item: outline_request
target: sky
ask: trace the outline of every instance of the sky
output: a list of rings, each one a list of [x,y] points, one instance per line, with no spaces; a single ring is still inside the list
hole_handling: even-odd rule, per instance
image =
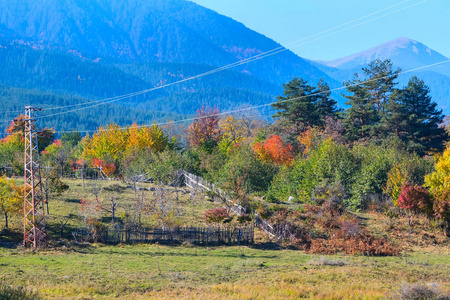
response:
[[[418,3],[417,5],[353,28],[295,48],[291,48],[292,51],[305,58],[317,60],[330,60],[344,57],[359,52],[400,37],[406,37],[420,42],[445,56],[450,58],[450,0],[190,0],[196,3],[239,21],[251,29],[265,35],[283,45],[302,39],[397,4],[403,4],[346,26],[351,26],[400,9]]]

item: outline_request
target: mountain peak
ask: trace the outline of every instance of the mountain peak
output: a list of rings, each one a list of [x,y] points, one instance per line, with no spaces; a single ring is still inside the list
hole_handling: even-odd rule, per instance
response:
[[[417,41],[404,37],[400,37],[382,44],[362,52],[346,57],[331,61],[323,62],[325,65],[342,69],[352,69],[367,65],[367,64],[376,59],[391,59],[396,66],[400,66],[403,68],[414,68],[443,61],[446,60],[446,57]]]

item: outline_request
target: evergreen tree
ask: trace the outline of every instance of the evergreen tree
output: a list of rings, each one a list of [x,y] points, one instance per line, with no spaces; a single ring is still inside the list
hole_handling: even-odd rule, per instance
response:
[[[393,135],[403,140],[406,136],[408,131],[407,113],[408,114],[407,110],[402,100],[403,98],[403,91],[396,89],[390,96],[384,104],[384,109],[381,115],[380,125],[379,130],[384,134],[384,138]]]
[[[345,104],[350,106],[345,113],[345,117],[343,122],[345,130],[345,139],[348,141],[356,141],[362,139],[368,139],[373,136],[375,127],[379,119],[377,112],[373,103],[370,99],[370,94],[368,89],[359,83],[358,75],[356,73],[352,81],[346,82],[347,90],[352,95],[344,95],[348,100]]]
[[[284,90],[283,93],[284,96],[277,96],[278,101],[271,105],[277,111],[273,117],[274,118],[282,119],[291,125],[295,125],[297,129],[309,126],[320,125],[318,116],[317,108],[315,104],[316,97],[312,96],[308,96],[315,92],[315,88],[307,84],[307,81],[303,79],[295,77],[288,83],[283,85]]]
[[[296,137],[308,127],[321,126],[325,126],[325,118],[328,116],[336,116],[337,112],[336,101],[330,97],[330,90],[327,84],[320,80],[317,87],[309,85],[307,81],[303,79],[295,77],[288,83],[283,85],[284,89],[283,96],[277,96],[278,101],[271,105],[277,111],[273,117],[279,120],[275,127],[275,131],[285,137],[287,142],[291,143],[295,146],[297,143]]]
[[[316,91],[317,95],[316,94],[317,99],[316,103],[317,109],[318,114],[320,118],[321,126],[325,125],[325,117],[331,117],[335,116],[339,110],[337,108],[337,101],[331,98],[331,94],[330,89],[327,83],[325,83],[322,78],[318,83]]]
[[[401,69],[393,70],[393,63],[389,59],[384,61],[377,59],[368,64],[368,68],[363,68],[363,72],[366,80],[363,84],[370,92],[370,100],[375,106],[378,112],[382,111],[384,102],[387,102],[389,97],[395,89],[394,88],[397,84],[396,80]]]
[[[345,82],[349,95],[343,95],[349,100],[345,103],[350,106],[345,115],[344,126],[346,130],[345,138],[349,141],[366,140],[375,137],[382,137],[384,134],[383,130],[389,129],[379,125],[379,121],[385,113],[384,111],[389,102],[390,96],[395,97],[395,88],[396,82],[395,82],[401,69],[393,70],[393,63],[389,60],[383,60],[376,59],[369,64],[367,68],[363,68],[363,77],[361,80],[357,72],[352,81]]]
[[[444,128],[438,126],[443,123],[444,117],[441,110],[437,110],[437,104],[431,98],[429,94],[430,91],[423,81],[414,76],[409,81],[407,86],[403,89],[402,98],[402,104],[404,108],[406,123],[404,127],[406,132],[403,138],[406,142],[409,149],[421,154],[428,152],[441,152],[444,148],[445,141],[449,138]]]

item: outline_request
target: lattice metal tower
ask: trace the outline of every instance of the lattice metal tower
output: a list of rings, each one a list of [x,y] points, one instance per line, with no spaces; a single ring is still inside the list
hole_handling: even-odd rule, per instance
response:
[[[45,223],[45,219],[44,200],[42,196],[42,187],[40,170],[39,153],[37,134],[34,123],[33,113],[41,109],[28,106],[25,109],[25,155],[24,195],[24,246],[26,247],[30,246],[34,248],[43,248],[47,246],[47,237]]]

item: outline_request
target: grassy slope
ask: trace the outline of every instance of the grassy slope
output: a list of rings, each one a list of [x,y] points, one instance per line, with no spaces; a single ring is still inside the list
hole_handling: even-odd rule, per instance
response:
[[[320,258],[300,251],[286,250],[263,250],[259,244],[253,248],[225,247],[210,248],[196,247],[173,247],[157,245],[121,245],[116,247],[99,245],[79,245],[69,242],[55,247],[48,251],[35,253],[18,248],[12,249],[0,248],[0,279],[15,285],[23,285],[37,290],[46,298],[54,299],[129,298],[142,299],[153,298],[254,299],[258,298],[275,299],[309,298],[328,299],[372,299],[381,298],[404,282],[436,282],[447,289],[450,285],[450,250],[447,243],[431,246],[418,243],[408,251],[408,263],[401,257],[384,257],[380,258],[329,256],[347,263],[341,267],[310,263]],[[88,186],[84,190],[80,181],[68,181],[72,189],[61,197],[57,197],[50,205],[50,233],[55,236],[59,235],[56,223],[58,217],[72,213],[70,225],[65,232],[66,237],[70,237],[70,230],[84,222],[77,215],[80,198],[92,198]],[[187,194],[181,196],[179,205],[181,214],[178,218],[182,225],[203,225],[202,215],[205,210],[217,206],[198,195],[193,206]],[[129,187],[120,194],[104,191],[100,195],[100,199],[107,201],[113,195],[123,199],[123,207],[131,205],[134,193]],[[9,239],[20,238],[21,219],[16,217],[12,220],[16,235],[9,235]],[[367,223],[374,225],[380,223],[374,215],[366,215]],[[144,222],[149,225],[158,225],[152,216],[146,216]],[[105,182],[105,187],[117,184],[127,186],[116,182]],[[385,234],[383,227],[373,228]],[[103,217],[106,222],[109,216],[105,213]],[[394,229],[388,235],[396,235]]]

